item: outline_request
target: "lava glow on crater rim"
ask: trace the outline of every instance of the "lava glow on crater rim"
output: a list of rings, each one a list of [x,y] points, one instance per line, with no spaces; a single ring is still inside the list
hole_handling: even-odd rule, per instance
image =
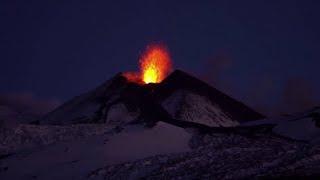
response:
[[[146,49],[142,54],[139,60],[140,70],[140,72],[127,72],[122,74],[130,81],[147,84],[152,83],[158,83],[162,81],[169,73],[172,69],[172,66],[170,54],[166,46],[159,44],[150,44],[152,45],[148,45]]]

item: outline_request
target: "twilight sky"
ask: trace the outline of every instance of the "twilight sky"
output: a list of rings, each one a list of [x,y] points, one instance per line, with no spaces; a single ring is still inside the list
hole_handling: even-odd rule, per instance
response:
[[[320,1],[316,0],[250,0],[226,0],[192,1],[166,0],[88,1],[80,0],[55,2],[41,0],[37,1],[9,0],[0,1],[0,18],[1,22],[0,35],[0,93],[30,93],[39,98],[55,98],[62,102],[74,96],[96,87],[119,71],[136,70],[139,56],[147,44],[154,42],[161,42],[167,45],[171,53],[175,68],[181,69],[203,78],[219,89],[259,109],[270,109],[283,101],[287,103],[314,99],[315,103],[319,103],[320,82],[319,78],[320,58],[319,50],[320,46]],[[303,100],[291,100],[298,95]],[[307,100],[303,99],[306,95]]]

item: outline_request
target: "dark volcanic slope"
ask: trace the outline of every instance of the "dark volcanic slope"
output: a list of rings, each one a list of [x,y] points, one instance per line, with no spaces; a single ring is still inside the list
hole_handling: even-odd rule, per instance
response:
[[[204,82],[180,70],[176,70],[171,74],[162,82],[158,86],[154,93],[159,99],[163,99],[167,97],[176,90],[181,89],[188,90],[196,94],[209,98],[211,102],[219,105],[223,110],[228,112],[228,114],[232,116],[232,118],[240,122],[245,121],[255,120],[265,118],[263,115],[253,110],[247,106],[223,93]]]
[[[171,118],[177,119],[183,121],[189,121],[210,126],[234,126],[238,124],[238,121],[249,121],[263,118],[264,116],[252,110],[243,104],[231,98],[205,83],[181,71],[176,70],[162,82],[158,84],[149,84],[143,85],[128,81],[125,77],[123,77],[120,73],[97,88],[89,92],[76,97],[59,107],[55,110],[44,117],[40,122],[42,124],[66,124],[89,123],[106,123],[114,125],[119,125],[128,123],[137,120],[143,120],[151,122],[160,121],[167,121]],[[176,112],[182,113],[182,116],[176,117],[166,111],[171,108]],[[162,103],[167,99],[171,99],[170,103],[174,102],[179,105],[172,107]],[[183,93],[183,98],[180,98],[182,89]]]

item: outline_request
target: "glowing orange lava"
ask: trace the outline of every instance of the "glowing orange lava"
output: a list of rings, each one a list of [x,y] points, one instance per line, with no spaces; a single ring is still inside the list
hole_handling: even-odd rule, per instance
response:
[[[148,83],[158,83],[160,82],[167,76],[171,69],[171,62],[169,53],[166,47],[161,45],[150,45],[142,55],[139,62],[140,62],[141,75],[142,75],[141,79],[147,84]]]
[[[171,70],[172,65],[170,55],[168,50],[164,45],[154,44],[147,46],[147,47],[145,51],[140,58],[139,62],[140,66],[140,73],[136,73],[128,72],[124,74],[126,78],[130,81],[141,83],[141,81],[146,84],[151,83],[158,83],[162,81],[168,74]]]

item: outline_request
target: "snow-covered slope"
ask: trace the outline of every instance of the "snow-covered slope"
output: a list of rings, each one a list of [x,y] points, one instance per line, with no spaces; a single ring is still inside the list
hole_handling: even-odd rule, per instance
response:
[[[305,112],[281,119],[270,119],[248,122],[236,127],[210,127],[211,131],[202,132],[189,130],[194,124],[190,124],[184,129],[173,124],[167,119],[168,123],[159,121],[151,126],[144,121],[126,124],[90,124],[59,126],[47,125],[22,125],[0,131],[0,179],[8,180],[23,179],[59,179],[63,180],[76,179],[138,179],[142,178],[167,179],[193,179],[197,178],[208,179],[214,178],[225,179],[245,179],[259,177],[278,177],[284,174],[289,176],[300,175],[319,175],[320,165],[320,148],[318,144],[299,141],[283,137],[284,135],[290,137],[287,131],[280,133],[288,123],[302,122],[294,126],[293,136],[298,132],[306,132],[305,127],[312,124],[303,124],[304,121],[313,122],[317,120],[319,109]],[[121,104],[116,103],[112,115],[112,121],[121,120],[126,112]],[[277,126],[272,130],[282,137],[268,131],[255,131],[256,125],[273,124]],[[212,104],[201,100],[205,107]],[[171,102],[169,107],[174,107],[175,98]],[[312,142],[317,134],[310,131],[313,135]],[[204,126],[197,126],[192,129],[202,128]],[[195,95],[196,99],[199,103],[199,96]],[[308,120],[309,116],[315,120]],[[318,126],[313,124],[313,129]]]
[[[202,124],[213,127],[217,127],[221,126],[226,127],[235,126],[239,124],[238,122],[234,120],[216,104],[212,104],[208,99],[204,97],[186,90],[178,90],[172,94],[162,102],[162,105],[173,118],[188,121],[194,122]]]
[[[23,144],[11,150],[9,154],[0,156],[0,179],[6,180],[35,179],[59,179],[63,180],[76,179],[139,179],[143,178],[164,179],[193,179],[197,178],[206,179],[216,178],[223,179],[235,179],[261,177],[278,177],[284,174],[289,176],[298,175],[316,175],[320,169],[320,146],[311,146],[307,143],[291,140],[270,134],[259,133],[252,136],[244,136],[234,133],[191,134],[182,128],[161,122],[151,128],[146,127],[142,124],[128,125],[118,128],[109,129],[106,125],[43,126],[24,125],[13,134],[7,133],[6,137]],[[24,146],[30,142],[33,142],[31,146]],[[9,146],[10,141],[3,146]]]
[[[0,128],[0,156],[15,153],[21,150],[35,147],[39,146],[43,146],[55,143],[61,141],[70,141],[79,139],[84,138],[95,135],[101,135],[108,132],[112,130],[112,127],[104,125],[94,124],[77,125],[65,126],[58,126],[36,125],[19,125],[12,127]]]
[[[171,96],[178,91],[186,91],[193,94],[188,97],[192,97],[192,95],[196,95],[200,96],[215,107],[210,107],[214,109],[217,105],[221,110],[222,112],[235,121],[242,122],[249,121],[266,118],[263,115],[255,111],[244,104],[234,99],[218,90],[206,83],[180,70],[176,70],[160,83],[156,89],[154,89],[154,94],[158,100],[158,101],[162,102],[166,99]],[[192,100],[196,98],[188,98]],[[189,102],[190,104],[194,102]]]
[[[297,113],[290,116],[274,118],[265,119],[261,120],[253,121],[241,124],[241,126],[246,126],[266,124],[274,124],[273,132],[280,135],[294,139],[299,140],[303,140],[314,143],[320,143],[320,108],[315,108],[306,112],[298,113]]]
[[[113,165],[109,165],[96,169],[88,174],[88,179],[262,179],[278,178],[284,176],[288,177],[301,176],[319,176],[320,164],[320,147],[309,147],[307,144],[291,141],[277,137],[265,135],[254,136],[256,138],[245,137],[237,135],[216,134],[214,135],[207,135],[198,139],[204,143],[194,150],[183,153],[168,155],[155,156],[135,161]]]
[[[83,137],[75,133],[73,139],[61,140],[53,142],[45,146],[41,145],[30,148],[21,148],[11,153],[14,153],[7,157],[2,157],[0,169],[0,179],[8,179],[12,180],[27,179],[60,179],[64,180],[71,179],[86,179],[89,171],[107,165],[140,159],[155,155],[176,153],[181,152],[185,152],[190,150],[188,143],[191,135],[181,128],[165,123],[160,122],[152,128],[146,128],[141,125],[134,125],[126,126],[121,129],[106,132],[102,134]],[[59,138],[61,134],[57,133],[55,138]],[[52,131],[48,126],[47,131]]]

